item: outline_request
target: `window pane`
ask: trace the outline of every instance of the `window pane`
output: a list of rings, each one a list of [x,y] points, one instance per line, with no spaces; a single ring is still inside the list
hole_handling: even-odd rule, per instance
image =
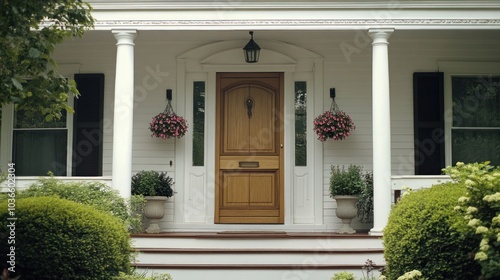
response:
[[[467,77],[457,76],[452,78],[453,123],[453,127],[500,127],[500,77],[484,76],[469,76]]]
[[[30,131],[24,130],[18,130],[14,132],[14,161],[16,165],[16,175],[21,176],[45,176],[50,170],[57,176],[66,176],[67,130],[34,130]]]
[[[307,104],[307,82],[299,81],[295,83],[295,166],[306,166],[307,164],[307,110],[306,112]]]
[[[66,112],[62,112],[62,117],[58,120],[46,121],[42,115],[29,115],[25,112],[21,110],[20,112],[16,110],[14,116],[14,128],[66,128]]]
[[[205,112],[205,82],[202,81],[198,81],[193,84],[194,88],[193,93],[193,166],[204,166],[204,134]]]
[[[476,130],[470,129],[466,130],[460,129],[452,130],[452,161],[454,165],[458,161],[468,163],[491,161],[491,165],[500,165],[500,130],[492,130],[486,129]]]

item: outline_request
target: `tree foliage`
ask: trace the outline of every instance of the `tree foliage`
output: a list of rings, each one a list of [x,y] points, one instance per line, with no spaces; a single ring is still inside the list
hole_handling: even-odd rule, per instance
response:
[[[75,82],[71,80],[69,81],[58,72],[57,64],[51,56],[57,44],[62,43],[67,37],[81,37],[86,29],[93,27],[94,20],[91,15],[91,8],[89,4],[81,0],[53,0],[35,1],[13,0],[0,0],[0,105],[11,103],[15,104],[16,108],[23,110],[29,115],[43,115],[47,121],[61,117],[65,110],[72,112],[72,108],[67,105],[67,100],[70,95],[78,95]]]
[[[455,208],[458,213],[462,214],[467,224],[466,230],[469,234],[480,238],[480,242],[476,242],[475,258],[481,266],[482,270],[482,279],[500,279],[500,167],[489,165],[489,162],[464,164],[463,162],[458,162],[455,167],[448,167],[444,170],[455,181],[465,185],[467,190],[466,194],[458,199],[458,204]]]

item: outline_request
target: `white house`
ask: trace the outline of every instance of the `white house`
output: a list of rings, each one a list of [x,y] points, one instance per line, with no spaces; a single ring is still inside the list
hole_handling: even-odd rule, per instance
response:
[[[372,226],[358,223],[354,226],[380,236],[387,221],[395,191],[405,185],[416,187],[427,186],[447,177],[439,175],[441,168],[459,161],[490,161],[495,165],[500,165],[500,1],[335,1],[170,1],[92,0],[95,29],[87,32],[82,39],[68,40],[57,49],[55,55],[61,70],[69,78],[75,78],[83,95],[75,104],[77,113],[50,127],[33,127],[16,120],[12,105],[3,107],[0,150],[2,170],[10,162],[16,162],[18,182],[29,182],[49,171],[69,179],[106,179],[125,196],[129,196],[131,174],[141,170],[167,171],[175,180],[175,194],[168,202],[167,214],[160,225],[165,232],[275,231],[296,232],[332,232],[342,224],[335,214],[336,203],[329,195],[330,165],[360,164],[374,173],[375,220]],[[312,128],[313,118],[331,107],[330,88],[335,88],[337,105],[352,117],[357,129],[346,140],[319,142]],[[173,92],[172,104],[175,112],[189,120],[189,132],[181,140],[152,138],[147,126],[154,115],[164,110],[167,103],[165,93],[168,88]],[[261,48],[259,62],[245,63],[243,48],[250,39],[249,31],[253,31],[254,40]],[[231,181],[244,185],[249,197],[241,195],[241,189],[231,186]],[[228,100],[223,93],[228,90],[241,92]],[[238,157],[244,150],[250,153],[251,159]],[[245,104],[250,95],[254,106],[250,109]],[[230,186],[223,190],[221,180]]]

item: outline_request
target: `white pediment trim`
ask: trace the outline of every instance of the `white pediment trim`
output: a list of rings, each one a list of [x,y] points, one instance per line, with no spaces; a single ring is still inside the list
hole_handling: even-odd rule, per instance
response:
[[[242,64],[229,65],[223,64],[202,64],[202,72],[265,72],[263,71],[270,72],[296,72],[296,64],[273,64],[275,65],[267,64],[252,64],[254,65]]]
[[[190,50],[178,56],[178,60],[190,61],[186,65],[186,72],[201,71],[233,71],[237,72],[244,71],[256,71],[263,69],[270,71],[289,71],[294,72],[298,63],[306,61],[313,61],[321,58],[321,56],[304,48],[283,42],[276,41],[258,40],[258,44],[262,47],[259,62],[254,64],[245,63],[242,47],[248,42],[243,40],[231,40],[211,43]]]
[[[223,64],[227,65],[238,64],[245,64],[243,52],[243,49],[240,47],[219,52],[209,56],[199,62],[202,64]],[[262,49],[260,53],[260,61],[264,61],[268,64],[272,63],[277,64],[295,64],[296,60],[287,55],[280,52],[269,49]]]

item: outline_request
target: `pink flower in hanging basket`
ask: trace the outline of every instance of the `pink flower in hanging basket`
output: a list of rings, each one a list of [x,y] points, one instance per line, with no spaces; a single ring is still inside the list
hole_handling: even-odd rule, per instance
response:
[[[188,126],[187,122],[182,116],[178,116],[173,113],[168,114],[168,113],[163,112],[153,117],[151,123],[149,124],[149,128],[152,133],[152,137],[158,137],[163,139],[172,138],[182,138],[186,134]]]
[[[329,111],[326,111],[314,119],[314,130],[318,136],[318,140],[323,142],[329,139],[338,140],[342,140],[349,136],[352,130],[356,128],[350,116],[342,111],[337,111],[333,112]]]

